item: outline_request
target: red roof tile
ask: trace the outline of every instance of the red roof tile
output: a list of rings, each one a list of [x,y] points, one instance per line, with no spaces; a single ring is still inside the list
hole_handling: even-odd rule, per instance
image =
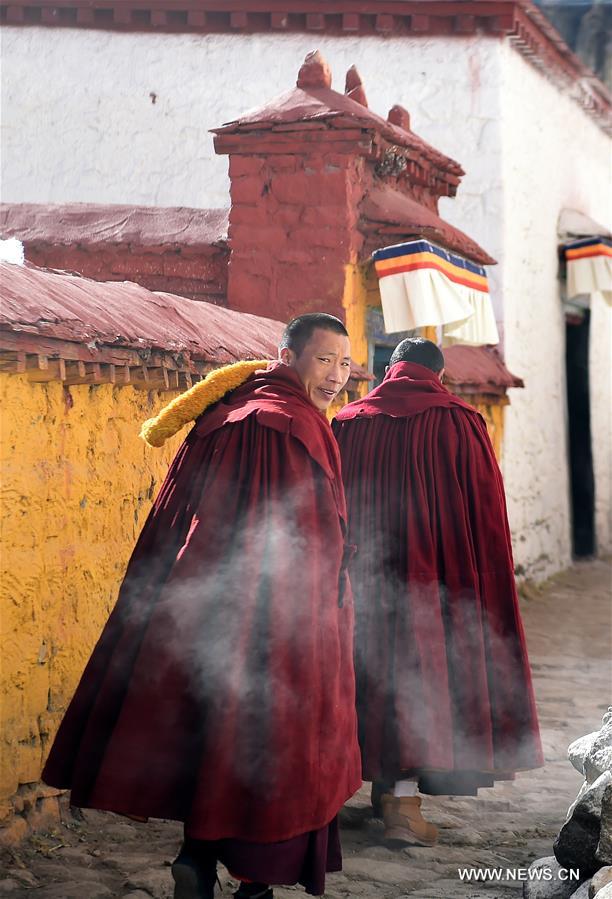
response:
[[[422,236],[483,265],[495,264],[495,260],[468,236],[442,219],[434,212],[408,196],[390,187],[383,186],[372,190],[366,196],[361,206],[362,231],[374,230],[378,247],[383,236],[403,238]],[[371,224],[373,229],[367,228]]]
[[[281,322],[167,294],[151,292],[132,282],[98,282],[81,277],[3,263],[0,267],[0,329],[33,334],[81,343],[92,343],[144,349],[153,348],[174,352],[189,352],[194,358],[218,364],[249,358],[274,358],[284,326]]]
[[[498,350],[492,347],[477,347],[456,345],[443,349],[445,360],[445,381],[458,393],[474,393],[503,395],[508,388],[525,387],[522,379],[512,374],[506,367]]]
[[[427,160],[439,170],[459,177],[465,173],[459,164],[440,152],[413,133],[391,123],[349,97],[330,88],[317,87],[307,89],[295,88],[217,129],[213,129],[213,133],[222,134],[237,132],[254,125],[259,125],[262,129],[302,122],[334,122],[338,125],[355,126],[376,132],[393,144],[413,151]]]
[[[183,207],[151,207],[77,203],[71,204],[6,204],[0,204],[0,231],[4,237],[16,236],[26,244],[42,243],[57,245],[78,245],[86,247],[127,244],[142,247],[190,247],[205,252],[226,245],[229,209],[198,209]]]
[[[284,329],[283,322],[165,293],[154,293],[132,282],[100,282],[73,275],[48,271],[27,265],[21,266],[0,262],[0,330],[97,346],[129,348],[140,350],[153,349],[185,354],[197,360],[219,365],[244,359],[276,358],[278,345]],[[358,365],[352,364],[351,377],[357,380],[370,380],[371,376]]]

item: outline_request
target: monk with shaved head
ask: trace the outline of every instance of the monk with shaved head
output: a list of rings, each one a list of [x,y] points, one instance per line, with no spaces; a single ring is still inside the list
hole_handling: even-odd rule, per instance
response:
[[[384,380],[369,395],[342,408],[333,425],[340,446],[349,515],[349,538],[359,549],[351,574],[355,596],[357,701],[364,779],[373,782],[372,798],[375,811],[384,817],[386,838],[399,843],[432,846],[437,840],[437,828],[422,817],[417,791],[448,794],[476,794],[477,789],[543,764],[532,684],[517,599],[503,484],[484,420],[476,410],[443,387],[444,355],[434,343],[419,337],[403,340],[393,352]]]
[[[311,895],[324,893],[325,873],[342,867],[336,813],[361,784],[354,697],[352,600],[347,576],[346,513],[338,450],[325,412],[350,377],[350,343],[343,323],[329,314],[307,314],[292,321],[284,331],[277,362],[243,362],[215,371],[144,425],[143,437],[155,447],[193,420],[193,427],[178,451],[134,550],[118,599],[60,727],[42,776],[48,784],[72,790],[72,804],[144,818],[155,817],[184,821],[185,842],[172,868],[175,899],[213,899],[218,860],[241,881],[236,899],[272,899],[274,884],[302,883]]]

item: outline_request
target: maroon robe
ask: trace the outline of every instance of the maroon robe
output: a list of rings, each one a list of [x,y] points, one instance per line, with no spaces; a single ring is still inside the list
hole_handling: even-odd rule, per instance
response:
[[[116,604],[62,722],[43,773],[46,783],[71,790],[73,804],[138,816],[182,820],[191,839],[211,841],[231,839],[264,843],[284,842],[327,826],[361,783],[354,695],[352,598],[346,574],[345,507],[337,447],[327,420],[310,402],[294,370],[274,363],[201,415],[175,457],[135,548]]]
[[[502,478],[484,422],[477,411],[449,392],[430,369],[411,363],[397,363],[370,395],[343,408],[333,426],[340,445],[349,516],[349,538],[359,549],[350,571],[355,596],[357,700],[364,779],[388,781],[418,776],[425,792],[467,793],[543,763],[533,691],[517,597]]]

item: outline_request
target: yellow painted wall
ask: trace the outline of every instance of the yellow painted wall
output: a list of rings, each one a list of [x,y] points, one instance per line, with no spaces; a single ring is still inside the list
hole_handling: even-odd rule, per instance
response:
[[[461,397],[467,402],[474,406],[482,415],[486,422],[488,433],[492,443],[497,460],[501,462],[502,452],[503,431],[504,421],[504,408],[507,404],[507,400],[498,404],[492,404],[481,402],[474,402],[474,398],[467,395]]]
[[[1,505],[0,732],[0,818],[10,810],[7,801],[20,784],[38,780],[44,756],[94,645],[114,603],[124,570],[153,498],[185,431],[160,449],[149,449],[138,436],[141,422],[155,413],[176,394],[138,391],[131,387],[79,386],[64,389],[60,383],[31,384],[25,375],[0,374],[0,403],[2,407],[0,454],[2,474]]]
[[[367,306],[368,302],[367,276],[363,267],[356,263],[345,266],[345,286],[343,300],[346,326],[351,340],[351,351],[352,359],[358,364],[366,368],[368,364]]]

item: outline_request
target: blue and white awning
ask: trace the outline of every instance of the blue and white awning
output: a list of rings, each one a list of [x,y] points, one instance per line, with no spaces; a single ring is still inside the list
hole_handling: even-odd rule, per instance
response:
[[[385,328],[390,333],[430,326],[442,326],[444,344],[459,343],[473,345],[495,344],[500,341],[490,298],[486,273],[483,267],[424,240],[415,240],[374,251],[373,257],[379,280]]]

